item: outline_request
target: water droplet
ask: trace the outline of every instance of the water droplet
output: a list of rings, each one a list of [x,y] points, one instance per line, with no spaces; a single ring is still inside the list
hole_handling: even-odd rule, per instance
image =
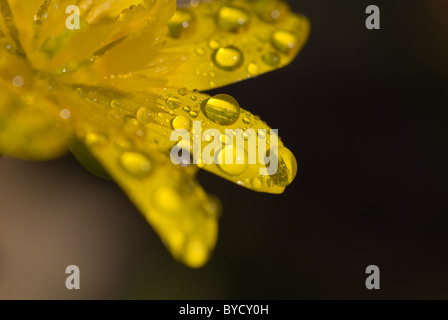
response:
[[[251,119],[248,117],[244,117],[243,119],[243,123],[247,124],[247,125],[251,124]]]
[[[232,97],[228,95],[224,94],[219,94],[213,97],[212,97],[205,101],[202,105],[203,111],[207,118],[213,122],[222,125],[226,126],[235,123],[238,119],[240,115],[240,107],[238,102]]]
[[[183,109],[183,111],[187,112],[187,113],[191,111],[191,108],[189,106],[185,106]]]
[[[152,116],[153,111],[149,108],[145,107],[140,107],[142,108],[139,108],[136,115],[138,120],[139,121],[144,124],[146,124],[152,121],[153,121],[153,114]]]
[[[247,71],[251,76],[255,76],[259,74],[259,69],[256,63],[255,62],[251,62],[247,67]]]
[[[93,147],[94,146],[101,146],[106,144],[107,142],[107,138],[104,136],[100,134],[94,133],[87,133],[84,140],[87,146]]]
[[[253,178],[252,181],[252,187],[256,189],[258,189],[262,187],[262,183],[261,179],[257,178]]]
[[[24,81],[23,77],[19,76],[15,76],[12,81],[13,85],[18,88],[22,87],[24,85]]]
[[[191,128],[191,122],[188,118],[181,116],[176,116],[172,121],[172,127],[174,130],[178,130],[183,129],[189,131]]]
[[[172,109],[175,109],[179,107],[181,102],[179,98],[175,97],[171,97],[166,100],[166,102],[168,107]]]
[[[234,46],[230,46],[224,47],[219,48],[214,52],[212,57],[213,61],[217,67],[223,70],[228,71],[233,71],[239,68],[243,64],[244,58],[243,54],[240,49]]]
[[[205,50],[202,48],[199,47],[195,49],[196,54],[199,56],[203,56],[205,54]]]
[[[295,35],[290,32],[286,31],[278,30],[280,31],[276,31],[272,34],[271,41],[273,47],[281,52],[286,54],[297,45],[297,39]]]
[[[188,89],[186,88],[182,88],[178,90],[179,94],[182,96],[186,96],[188,93]]]
[[[197,101],[197,96],[193,95],[192,97],[191,95],[191,100],[193,101]]]
[[[120,163],[123,168],[130,174],[134,176],[139,178],[147,176],[150,172],[151,168],[151,162],[147,156],[137,152],[124,152],[120,158]]]
[[[127,22],[131,20],[133,16],[133,12],[129,9],[125,9],[120,13],[118,18],[120,22]]]
[[[247,162],[247,157],[245,152],[243,148],[239,146],[231,144],[225,147],[220,150],[216,156],[216,163],[218,163],[218,159],[221,159],[222,164],[218,164],[218,167],[225,173],[232,176],[237,176],[243,173],[246,169],[248,165]],[[233,152],[233,156],[232,163],[227,163],[230,161],[226,161],[226,152]],[[243,162],[242,164],[238,164],[239,162]]]
[[[164,114],[160,112],[157,114],[159,118],[163,118],[164,116]]]
[[[218,13],[217,20],[218,26],[227,31],[235,32],[240,31],[243,27],[247,25],[250,19],[248,13],[243,10],[238,8],[227,6],[223,6]]]
[[[198,268],[202,266],[207,260],[209,255],[208,250],[206,246],[202,241],[198,239],[188,241],[186,245],[183,258],[185,263],[189,266],[193,268]]]
[[[255,6],[255,10],[258,15],[262,19],[267,22],[276,22],[282,20],[287,15],[290,10],[288,5],[284,1],[278,0],[258,0]]]
[[[280,58],[278,54],[274,52],[270,52],[264,55],[263,56],[263,61],[268,65],[273,67],[277,67],[280,63]]]
[[[212,49],[216,49],[220,47],[220,42],[217,40],[212,39],[212,40],[209,41],[209,47]]]
[[[197,114],[199,113],[195,111],[191,111],[189,114],[191,118],[197,118],[199,114]]]
[[[164,214],[169,213],[173,214],[182,213],[181,207],[182,205],[182,201],[180,196],[177,191],[173,188],[169,186],[162,186],[157,189],[153,194],[152,200],[155,207],[162,210]]]
[[[193,14],[190,10],[184,9],[178,9],[173,16],[169,22],[167,23],[169,28],[169,35],[174,38],[183,38],[188,36],[194,32],[195,24],[195,18]]]
[[[211,88],[215,88],[216,87],[216,83],[212,81],[209,83],[210,87]]]
[[[273,175],[271,177],[275,184],[285,187],[289,185],[294,179],[297,173],[297,162],[294,156],[290,150],[285,147],[281,147],[278,153],[278,171]]]
[[[112,108],[118,108],[120,106],[120,102],[119,101],[114,99],[115,100],[112,100],[110,104]]]

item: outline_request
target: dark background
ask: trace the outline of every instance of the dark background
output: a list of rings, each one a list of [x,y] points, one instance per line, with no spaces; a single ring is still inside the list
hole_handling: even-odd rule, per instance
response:
[[[0,200],[4,209],[0,222],[0,298],[65,298],[230,299],[404,299],[448,299],[448,205],[447,201],[448,131],[448,2],[442,0],[384,1],[345,0],[341,1],[289,1],[294,11],[304,13],[311,21],[312,30],[308,43],[292,65],[266,75],[210,92],[231,94],[247,109],[260,116],[273,128],[278,128],[283,141],[297,158],[299,169],[296,179],[283,195],[262,194],[246,190],[205,172],[199,174],[200,181],[208,192],[219,196],[224,206],[218,244],[211,260],[203,269],[191,270],[175,262],[153,231],[121,191],[111,182],[99,180],[83,169],[71,156],[48,163],[28,163],[4,159],[0,161]],[[65,289],[65,266],[76,263],[81,269],[81,290],[72,293]],[[381,9],[381,29],[369,31],[365,27],[365,8],[372,3]],[[366,266],[374,264],[381,268],[381,289],[369,291],[365,288]]]

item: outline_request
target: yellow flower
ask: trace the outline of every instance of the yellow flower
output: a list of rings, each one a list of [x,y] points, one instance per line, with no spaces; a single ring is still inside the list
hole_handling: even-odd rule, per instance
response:
[[[208,259],[217,239],[217,222],[220,212],[218,201],[205,193],[193,177],[199,167],[247,188],[262,192],[281,193],[293,180],[297,170],[294,155],[278,141],[278,171],[272,175],[260,175],[260,169],[266,164],[207,164],[203,162],[187,166],[172,164],[170,151],[177,142],[169,140],[173,130],[184,129],[201,138],[202,130],[217,129],[220,134],[205,139],[200,148],[201,153],[214,138],[226,144],[231,137],[225,135],[225,129],[270,129],[258,117],[240,108],[234,99],[226,95],[212,97],[198,92],[253,77],[288,64],[302,48],[309,34],[309,24],[306,18],[292,13],[286,3],[278,0],[243,1],[239,0],[207,3],[194,7],[176,9],[176,1],[169,0],[0,0],[0,153],[23,159],[44,160],[61,156],[69,148],[81,163],[100,176],[113,178],[121,187],[157,232],[174,257],[192,268],[202,266]],[[201,129],[193,129],[192,121],[200,121]],[[194,154],[195,144],[184,148]],[[79,8],[79,14],[67,8]]]

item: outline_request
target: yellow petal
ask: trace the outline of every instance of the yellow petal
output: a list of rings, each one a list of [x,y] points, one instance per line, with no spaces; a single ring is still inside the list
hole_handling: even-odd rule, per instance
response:
[[[191,267],[200,267],[208,260],[216,243],[218,228],[217,222],[220,209],[216,200],[206,194],[193,177],[197,169],[193,166],[186,168],[172,164],[168,155],[162,151],[160,142],[163,132],[152,132],[153,128],[147,123],[140,122],[136,119],[138,110],[143,106],[156,106],[157,95],[149,93],[127,93],[96,88],[78,88],[76,91],[65,87],[61,87],[55,90],[57,99],[64,102],[71,113],[77,141],[83,142],[93,156],[126,193],[159,235],[174,257]]]
[[[278,0],[236,1],[217,1],[202,4],[195,8],[179,8],[168,24],[170,29],[170,36],[167,40],[165,51],[182,54],[184,60],[177,69],[169,78],[168,86],[181,87],[186,85],[191,89],[205,90],[229,84],[265,73],[284,66],[292,61],[306,42],[310,31],[309,21],[303,16],[291,13],[285,2]]]

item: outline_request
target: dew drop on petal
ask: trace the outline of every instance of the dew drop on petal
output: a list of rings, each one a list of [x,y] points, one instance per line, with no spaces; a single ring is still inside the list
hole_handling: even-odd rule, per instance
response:
[[[281,147],[278,153],[278,171],[273,175],[271,177],[275,184],[285,187],[292,183],[297,173],[297,162],[294,156],[290,150],[285,147]]]
[[[252,63],[249,63],[247,67],[247,71],[251,76],[255,76],[259,74],[259,69],[256,63],[254,62],[250,62]]]
[[[164,213],[172,213],[170,214],[182,213],[181,206],[182,208],[182,201],[180,196],[177,191],[173,188],[168,186],[162,186],[157,189],[153,194],[152,201],[155,207],[164,211]]]
[[[152,111],[150,108],[144,107],[140,107],[142,108],[139,108],[136,115],[138,120],[139,121],[144,124],[146,124],[152,121],[153,119]]]
[[[252,184],[251,182],[253,188],[258,189],[262,187],[262,183],[261,179],[257,178],[253,178],[252,180]]]
[[[92,146],[90,147],[104,145],[107,143],[107,138],[104,136],[103,135],[91,132],[86,134],[84,141],[85,142],[87,146]]]
[[[191,111],[189,114],[191,118],[197,118],[199,114],[197,114],[199,113],[195,111]]]
[[[251,124],[251,119],[248,117],[244,117],[243,119],[243,123],[247,124],[247,125]]]
[[[178,130],[183,129],[189,131],[191,128],[191,122],[188,118],[181,116],[176,116],[172,121],[171,123],[172,127],[174,130]]]
[[[213,54],[212,59],[216,66],[221,69],[227,71],[233,71],[239,68],[243,64],[244,58],[243,54],[240,49],[234,46],[229,46],[227,47],[221,47],[216,50]]]
[[[120,157],[120,163],[123,168],[130,174],[138,178],[146,177],[150,172],[151,168],[151,163],[148,157],[142,153],[136,152],[124,152]]]
[[[114,99],[115,100],[112,100],[110,104],[112,108],[118,108],[120,106],[120,102],[119,101]]]
[[[187,242],[184,253],[184,257],[183,257],[186,264],[193,268],[202,266],[207,260],[208,258],[208,252],[207,248],[203,242],[197,239],[195,239]]]
[[[217,20],[218,26],[227,31],[236,32],[240,30],[240,29],[248,24],[250,19],[248,13],[241,9],[229,6],[223,6],[218,13]]]
[[[215,96],[210,98],[202,103],[202,108],[205,116],[213,122],[224,126],[233,124],[237,121],[240,115],[240,107],[238,102],[232,97],[226,94],[219,94]]]
[[[169,108],[174,109],[178,108],[180,105],[180,99],[176,97],[171,97],[166,100],[167,105]]]
[[[263,61],[268,65],[272,67],[277,67],[280,63],[280,57],[277,53],[273,52],[270,52],[264,55],[263,56]]]
[[[218,167],[225,173],[231,176],[237,176],[243,173],[248,167],[246,154],[243,148],[239,146],[231,144],[223,148],[217,153],[215,161],[218,163],[218,159],[221,159],[222,164],[218,164]],[[233,158],[231,163],[226,162],[226,152],[232,152]],[[240,155],[243,155],[244,159],[240,158]],[[243,161],[243,163],[239,164],[237,163]]]
[[[169,35],[174,38],[183,38],[189,35],[194,31],[195,23],[195,18],[193,14],[190,10],[184,9],[178,9],[168,23]]]
[[[271,39],[271,42],[274,48],[281,52],[286,54],[297,45],[297,40],[296,36],[291,33],[291,32],[280,30],[273,32]]]
[[[188,93],[188,89],[186,88],[182,88],[178,90],[179,94],[182,96],[186,96]]]

